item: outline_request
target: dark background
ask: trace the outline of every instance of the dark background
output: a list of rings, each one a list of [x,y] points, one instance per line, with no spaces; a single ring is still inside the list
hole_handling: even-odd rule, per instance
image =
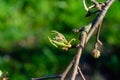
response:
[[[0,0],[0,69],[3,73],[4,74],[8,73],[9,75],[10,80],[28,80],[33,77],[37,77],[62,73],[73,58],[77,51],[77,49],[72,49],[66,52],[54,47],[49,41],[48,38],[50,35],[51,30],[56,30],[64,34],[69,41],[73,37],[77,39],[79,34],[72,33],[74,32],[71,31],[75,28],[79,28],[83,26],[84,25],[86,25],[94,19],[95,15],[93,15],[89,17],[85,17],[86,13],[86,12],[83,5],[82,0]],[[89,80],[119,80],[120,68],[120,2],[117,1],[119,0],[115,0],[114,4],[111,7],[105,17],[103,22],[101,31],[100,36],[100,40],[103,42],[104,46],[102,47],[101,56],[99,59],[94,59],[91,55],[92,50],[94,47],[95,40],[95,36],[90,39],[89,43],[88,43],[83,52],[81,59],[81,63],[80,65],[83,72],[88,79]],[[75,43],[79,43],[78,39]],[[98,0],[101,1],[106,1],[104,0]],[[89,6],[90,2],[88,2]]]

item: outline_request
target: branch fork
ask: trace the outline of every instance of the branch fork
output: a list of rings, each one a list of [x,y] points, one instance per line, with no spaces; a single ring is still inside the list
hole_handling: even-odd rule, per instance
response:
[[[94,4],[88,7],[87,6],[86,2],[87,1],[83,0],[83,4],[85,9],[87,12],[86,17],[87,17],[98,12],[102,10],[102,8],[106,6],[106,3],[102,2],[98,2],[95,0],[89,0]],[[95,8],[97,10],[94,11],[90,11]]]

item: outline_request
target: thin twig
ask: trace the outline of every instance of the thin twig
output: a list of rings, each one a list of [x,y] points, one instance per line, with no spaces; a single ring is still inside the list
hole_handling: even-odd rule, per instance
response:
[[[78,67],[78,71],[83,79],[84,80],[86,80],[80,68],[81,67]]]
[[[52,79],[61,78],[62,75],[55,75],[53,76],[48,76],[37,78],[32,78],[32,80],[39,80]]]
[[[68,66],[64,72],[63,72],[61,80],[65,80],[64,79],[70,70],[73,65],[74,61],[74,59],[73,59]]]
[[[96,34],[96,38],[95,49],[98,49],[98,47],[103,45],[99,38],[100,34],[101,27],[102,21],[101,22],[98,26],[98,29]]]

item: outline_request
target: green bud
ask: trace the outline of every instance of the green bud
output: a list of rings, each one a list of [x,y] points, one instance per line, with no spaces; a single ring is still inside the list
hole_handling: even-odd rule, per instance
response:
[[[56,47],[66,51],[69,50],[67,49],[72,47],[71,42],[76,40],[73,38],[69,41],[67,41],[63,34],[60,33],[56,31],[52,31],[52,34],[53,38],[48,37],[48,38],[52,45],[54,45]]]

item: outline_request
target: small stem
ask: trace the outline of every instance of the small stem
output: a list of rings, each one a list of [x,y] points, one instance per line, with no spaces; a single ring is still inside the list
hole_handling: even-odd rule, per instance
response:
[[[61,80],[65,80],[64,79],[70,70],[73,65],[74,61],[73,60],[75,59],[73,59],[68,66],[64,72],[63,72]]]
[[[85,0],[83,0],[83,4],[86,11],[90,11],[89,10],[86,4]]]
[[[102,20],[98,26],[97,34],[96,37],[96,41],[99,42],[99,37],[101,28]]]
[[[102,20],[98,26],[98,28],[96,36],[96,42],[95,47],[97,50],[98,47],[103,45],[101,41],[99,39],[100,32],[101,28]]]
[[[86,80],[79,66],[78,69],[78,70],[83,79],[84,80]]]
[[[53,76],[48,76],[37,78],[32,78],[32,80],[39,80],[52,79],[61,78],[61,75],[55,75]]]

